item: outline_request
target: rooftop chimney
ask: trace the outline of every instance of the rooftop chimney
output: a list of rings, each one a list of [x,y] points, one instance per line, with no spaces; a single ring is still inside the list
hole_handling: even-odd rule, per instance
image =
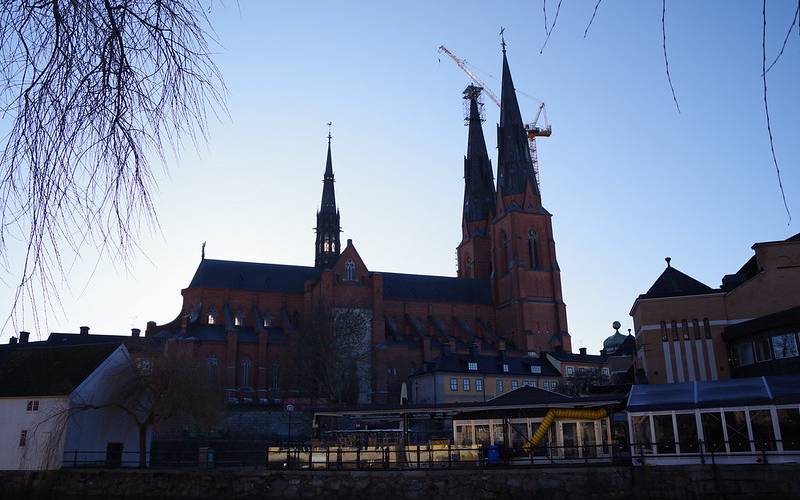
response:
[[[153,335],[155,334],[156,322],[154,321],[148,321],[146,325],[146,335]]]
[[[19,336],[19,343],[24,344],[28,343],[29,339],[30,333],[26,331],[20,331]]]
[[[133,337],[139,337],[141,332],[142,331],[138,328],[132,328],[131,331]]]
[[[88,335],[89,333],[89,329],[91,329],[87,326],[82,326],[78,329],[80,330],[80,335]]]
[[[585,356],[587,355],[587,348],[585,347],[583,347],[579,349],[580,353],[580,355]]]
[[[11,337],[9,340],[9,344],[12,345],[13,345],[17,344],[18,340],[16,337]]]

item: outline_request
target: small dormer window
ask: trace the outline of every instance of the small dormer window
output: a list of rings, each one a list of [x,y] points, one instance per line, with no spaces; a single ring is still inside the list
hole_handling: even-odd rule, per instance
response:
[[[530,370],[531,368],[531,373],[536,374],[541,374],[541,366],[537,365],[531,365]]]
[[[502,366],[502,370],[504,373],[508,373],[509,369],[509,365],[507,363],[503,363]]]
[[[475,361],[471,362],[468,362],[468,370],[471,371],[476,371],[478,370],[478,366],[477,362],[473,362]]]
[[[345,263],[345,281],[355,281],[355,275],[356,267],[354,262],[352,259],[348,259]]]
[[[234,318],[234,326],[242,326],[243,321],[243,317],[241,313],[238,313]]]
[[[211,309],[208,314],[207,322],[210,326],[216,324],[216,311],[213,309]]]

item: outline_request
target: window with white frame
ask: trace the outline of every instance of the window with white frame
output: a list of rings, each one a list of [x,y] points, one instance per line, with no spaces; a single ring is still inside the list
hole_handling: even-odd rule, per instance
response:
[[[511,383],[511,390],[516,390],[518,387],[518,381],[516,380],[512,380]]]
[[[478,378],[478,379],[475,380],[475,390],[478,392],[482,392],[483,390],[483,379]]]
[[[30,412],[39,410],[39,400],[28,400],[27,403],[26,410]]]
[[[771,343],[770,338],[766,337],[762,337],[754,339],[755,362],[761,362],[770,361],[772,358],[771,347]]]
[[[478,369],[478,363],[476,362],[468,362],[468,370],[473,371],[477,371]]]
[[[471,384],[470,383],[470,379],[468,378],[464,378],[462,381],[462,387],[464,392],[469,392]]]
[[[137,358],[136,362],[136,366],[139,371],[142,375],[148,375],[152,374],[152,359],[148,358]]]
[[[574,375],[574,367],[570,366],[567,366],[566,369],[567,377],[573,377]]]
[[[602,370],[602,375],[605,376],[610,376],[610,369],[607,367],[603,367]]]
[[[450,380],[450,390],[454,392],[457,392],[458,390],[458,378],[454,377],[453,376]]]
[[[496,379],[496,394],[500,394],[504,392],[504,383],[503,379]]]
[[[795,333],[788,333],[771,337],[772,346],[775,359],[781,359],[789,357],[798,357],[798,348]]]
[[[509,365],[507,363],[503,363],[502,366],[502,370],[504,373],[508,373],[509,369]]]
[[[542,370],[540,365],[531,365],[530,368],[531,373],[536,374],[541,374]]]

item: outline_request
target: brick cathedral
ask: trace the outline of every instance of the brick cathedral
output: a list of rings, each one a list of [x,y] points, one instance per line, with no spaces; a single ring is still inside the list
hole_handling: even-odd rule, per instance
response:
[[[189,286],[182,291],[183,307],[177,318],[164,326],[149,322],[146,335],[185,341],[194,356],[218,372],[228,398],[262,401],[287,396],[287,368],[293,364],[291,344],[299,339],[317,303],[329,308],[357,308],[367,319],[366,337],[370,345],[369,386],[358,402],[398,402],[403,381],[443,352],[490,353],[500,356],[572,350],[552,229],[552,215],[544,208],[504,47],[500,122],[497,128],[497,184],[495,180],[482,129],[480,87],[469,86],[463,95],[469,107],[467,153],[464,159],[464,187],[462,240],[458,246],[458,277],[446,277],[382,272],[370,269],[350,239],[342,249],[340,241],[340,215],[336,204],[330,134],[321,203],[317,216],[314,267],[216,260],[203,257]]]

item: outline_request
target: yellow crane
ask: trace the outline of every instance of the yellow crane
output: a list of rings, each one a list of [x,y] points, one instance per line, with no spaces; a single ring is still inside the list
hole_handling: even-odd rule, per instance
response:
[[[544,101],[539,101],[538,106],[537,113],[532,121],[525,124],[528,140],[530,157],[539,189],[541,190],[537,150],[536,141],[536,137],[550,137],[552,134],[552,128],[548,122]],[[500,107],[500,100],[476,74],[469,67],[466,62],[443,45],[439,45],[438,51],[445,54],[454,61],[461,70],[465,72],[470,79],[481,88],[498,107]],[[539,125],[539,119],[542,119],[542,126]]]

